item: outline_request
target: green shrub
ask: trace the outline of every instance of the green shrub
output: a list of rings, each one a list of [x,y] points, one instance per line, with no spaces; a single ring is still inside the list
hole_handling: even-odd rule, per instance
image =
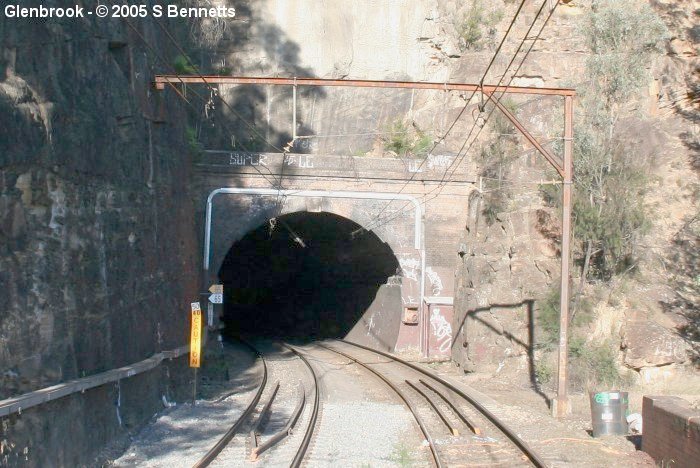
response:
[[[415,462],[413,457],[412,452],[408,445],[401,441],[395,448],[391,456],[390,460],[400,467],[409,467],[414,466]]]
[[[395,153],[400,156],[426,157],[431,149],[434,143],[431,136],[422,132],[409,129],[407,125],[401,120],[396,120],[389,127],[389,136],[384,138],[384,149]]]
[[[198,73],[196,68],[191,65],[191,60],[187,56],[183,55],[178,55],[175,59],[173,63],[173,67],[178,75],[193,75]]]
[[[202,155],[203,150],[203,146],[201,142],[199,142],[197,130],[193,127],[187,126],[185,130],[185,136],[188,147],[193,156],[197,157]]]
[[[226,76],[233,75],[233,69],[230,67],[224,66],[222,67],[221,67],[216,70],[216,74],[223,76]]]
[[[511,164],[516,157],[517,138],[511,135],[515,130],[512,124],[500,111],[496,111],[489,121],[495,135],[492,141],[483,147],[481,154],[481,160],[482,168],[481,172],[483,193],[482,192],[483,206],[482,213],[488,226],[492,224],[497,220],[498,213],[508,211],[512,197],[511,182],[506,182],[509,178],[511,170]],[[502,104],[512,112],[515,112],[517,106],[512,100],[507,98],[502,100]]]
[[[588,46],[592,53],[587,64],[588,76],[594,79],[588,83],[594,87],[595,93],[606,101],[605,105],[609,106],[615,103],[624,103],[635,93],[649,81],[648,64],[652,54],[663,52],[661,44],[669,35],[667,28],[659,17],[648,4],[634,0],[598,0],[594,4],[591,12],[582,23],[583,31]]]
[[[545,385],[552,381],[555,372],[552,366],[546,361],[541,360],[536,363],[535,368],[535,375],[537,383],[540,384]]]
[[[573,204],[574,237],[578,242],[576,254],[584,267],[582,273],[586,278],[608,281],[614,276],[636,270],[639,240],[651,227],[643,197],[651,184],[654,152],[641,147],[634,148],[619,137],[625,126],[618,123],[630,111],[630,101],[644,89],[650,78],[648,68],[655,55],[660,53],[662,41],[669,35],[664,24],[647,3],[630,0],[600,0],[595,2],[591,11],[581,24],[583,33],[591,53],[586,65],[585,79],[578,88],[581,105],[586,111],[577,123],[574,151],[575,177]],[[544,199],[556,205],[560,204],[559,187],[549,186],[544,195]]]
[[[550,348],[558,342],[559,338],[560,302],[560,288],[558,282],[550,290],[545,298],[538,302],[539,312],[537,318],[537,323],[541,331],[538,341],[538,346],[546,348]],[[571,329],[579,328],[591,323],[594,317],[593,302],[590,298],[582,297],[578,301],[576,314],[570,324]]]
[[[609,340],[599,344],[587,342],[584,338],[571,338],[569,350],[570,363],[570,381],[572,388],[577,390],[612,389],[630,385],[632,381],[620,374],[617,365],[617,355],[614,343]]]
[[[409,135],[407,126],[400,120],[396,120],[391,125],[389,129],[390,134],[384,143],[384,149],[388,151],[392,151],[399,155],[403,155],[410,151],[412,139]]]
[[[485,39],[494,40],[497,31],[495,27],[503,18],[503,10],[494,10],[488,13],[482,4],[481,0],[473,0],[462,20],[456,27],[459,36],[462,49],[474,49],[478,50],[483,48],[485,44]]]
[[[414,156],[423,157],[427,156],[434,143],[433,139],[430,135],[424,134],[423,135],[419,135],[418,139],[414,142],[411,152]]]
[[[498,213],[505,211],[505,206],[502,202],[502,197],[497,197],[491,196],[489,197],[484,197],[484,207],[482,211],[482,215],[483,215],[487,224],[491,225],[498,220]]]
[[[559,328],[560,304],[560,292],[558,288],[552,287],[546,297],[540,301],[538,305],[539,311],[537,318],[537,323],[541,331],[541,335],[538,340],[538,345],[547,348],[558,342]]]

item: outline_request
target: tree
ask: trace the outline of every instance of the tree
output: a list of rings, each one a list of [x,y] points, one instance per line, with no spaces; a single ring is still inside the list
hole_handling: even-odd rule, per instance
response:
[[[584,22],[582,30],[591,53],[586,65],[586,80],[577,88],[583,113],[578,125],[574,149],[575,159],[575,186],[573,212],[575,237],[579,244],[582,261],[582,286],[591,274],[600,279],[609,279],[612,275],[634,268],[637,240],[649,226],[642,197],[648,184],[651,160],[620,140],[618,124],[621,116],[627,112],[629,104],[650,79],[647,67],[655,55],[661,51],[661,43],[667,36],[665,25],[647,4],[631,0],[601,0],[595,2],[590,13]]]

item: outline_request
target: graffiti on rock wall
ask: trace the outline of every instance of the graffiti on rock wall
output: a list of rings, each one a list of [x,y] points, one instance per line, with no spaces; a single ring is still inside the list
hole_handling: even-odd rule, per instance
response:
[[[422,167],[422,161],[414,160],[409,160],[407,170],[408,168],[408,172],[413,173],[418,173],[423,172]]]
[[[430,155],[427,161],[429,169],[438,168],[449,168],[452,164],[454,159],[451,157],[443,155]]]
[[[318,149],[318,145],[317,141],[309,138],[298,138],[293,141],[293,148],[298,151],[309,151],[314,152]]]
[[[409,295],[405,297],[402,297],[402,303],[405,305],[417,305],[419,301],[417,299],[410,295]]]
[[[230,154],[229,165],[234,166],[268,166],[267,156],[262,154],[247,152],[231,152]]]
[[[430,323],[433,335],[435,336],[438,347],[441,353],[448,353],[451,347],[452,341],[452,327],[441,313],[440,308],[433,308],[430,319]]]
[[[407,167],[408,172],[413,173],[421,173],[426,165],[426,161],[428,169],[436,169],[434,168],[442,169],[451,167],[454,160],[453,157],[442,155],[428,155],[427,160],[409,160]]]
[[[285,154],[284,159],[284,165],[286,166],[304,168],[314,168],[314,160],[313,156],[307,155]]]

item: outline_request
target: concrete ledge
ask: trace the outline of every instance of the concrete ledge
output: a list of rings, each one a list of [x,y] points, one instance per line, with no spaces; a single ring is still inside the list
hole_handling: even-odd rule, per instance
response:
[[[457,154],[432,154],[424,158],[382,158],[363,156],[349,156],[289,153],[290,154],[207,150],[201,156],[196,166],[199,172],[209,175],[218,175],[222,176],[241,175],[255,176],[257,175],[293,177],[325,177],[379,179],[395,179],[419,181],[432,180],[443,181],[447,170],[457,170],[453,165],[457,159]],[[465,183],[475,183],[479,178],[470,172],[473,168],[456,171],[450,178]]]
[[[89,389],[137,375],[155,368],[165,359],[173,359],[189,353],[189,346],[183,346],[173,350],[164,351],[137,363],[87,377],[73,380],[4,400],[0,400],[0,417],[6,416],[51,401],[79,392],[83,392]]]
[[[643,400],[643,428],[642,449],[650,455],[658,464],[685,467],[697,466],[698,460],[700,460],[700,410],[693,409],[688,402],[680,398],[671,396],[645,396]]]

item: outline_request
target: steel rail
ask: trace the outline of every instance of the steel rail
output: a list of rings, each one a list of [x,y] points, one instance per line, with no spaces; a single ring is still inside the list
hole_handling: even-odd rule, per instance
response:
[[[433,400],[424,391],[419,388],[413,383],[406,379],[405,378],[405,383],[413,389],[425,399],[433,409],[448,429],[451,435],[456,436],[460,435],[457,428],[453,426],[449,419]]]
[[[251,443],[254,449],[258,447],[257,434],[259,430],[262,426],[270,410],[272,404],[275,398],[280,387],[279,381],[278,380],[274,386],[274,389],[270,397],[266,403],[261,410],[250,432],[251,438]]]
[[[314,384],[314,404],[305,435],[299,448],[290,466],[296,468],[300,466],[307,451],[311,441],[316,424],[320,407],[320,390],[316,373],[307,359],[295,348],[287,344],[281,344],[291,351],[302,360],[309,370],[312,376]]]
[[[337,340],[337,341],[360,348],[396,361],[440,383],[465,400],[474,407],[481,413],[504,434],[529,458],[532,464],[539,468],[546,468],[547,466],[543,459],[523,440],[500,420],[482,404],[443,378],[414,364],[397,357],[391,354],[349,341],[343,340]],[[351,359],[355,358],[345,355]]]
[[[300,381],[299,386],[300,399],[283,429],[273,435],[267,440],[252,450],[250,457],[250,461],[256,461],[259,455],[273,446],[291,434],[293,428],[296,424],[301,414],[305,407],[306,401],[306,397],[305,390],[302,383]]]
[[[317,342],[316,345],[335,353],[353,361],[372,373],[379,378],[393,390],[401,399],[413,415],[429,445],[434,462],[437,468],[442,468],[443,466],[433,440],[430,435],[424,423],[411,404],[403,392],[383,375],[358,359],[343,352]]]
[[[441,392],[431,385],[426,382],[422,379],[419,379],[419,382],[439,396],[452,410],[465,424],[475,435],[481,435],[481,429],[474,424],[452,401]]]
[[[242,344],[250,349],[260,358],[263,365],[263,377],[256,393],[249,403],[244,411],[239,418],[235,421],[231,427],[219,440],[198,462],[193,465],[193,468],[203,468],[209,466],[223,450],[233,438],[240,428],[253,413],[261,397],[266,385],[268,377],[267,365],[263,356],[257,349],[250,344],[244,341],[239,339]]]

